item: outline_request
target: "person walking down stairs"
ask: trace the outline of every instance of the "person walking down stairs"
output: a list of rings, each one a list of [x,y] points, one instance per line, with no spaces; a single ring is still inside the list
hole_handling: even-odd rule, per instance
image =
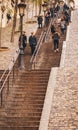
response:
[[[34,52],[37,44],[37,40],[35,34],[34,36],[34,32],[31,32],[31,34],[29,38],[29,44],[31,48],[31,54],[33,55]]]
[[[54,52],[59,52],[59,45],[60,33],[57,31],[56,30],[52,37],[53,39],[54,48]]]

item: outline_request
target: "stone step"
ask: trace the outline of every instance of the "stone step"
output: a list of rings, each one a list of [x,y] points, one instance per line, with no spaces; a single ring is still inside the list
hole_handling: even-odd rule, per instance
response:
[[[28,86],[24,87],[15,87],[18,91],[19,94],[22,90],[22,88],[24,92],[26,90],[30,92],[30,91],[39,92],[45,92],[46,91],[46,87],[45,86],[41,88],[39,87],[33,87],[35,86],[31,87]],[[36,89],[33,89],[34,88]]]
[[[28,86],[37,86],[38,87],[38,86],[41,86],[44,85],[45,86],[46,85],[46,82],[42,82],[40,83],[40,82],[36,82],[36,83],[33,82],[33,83],[32,82],[24,83],[24,82],[17,81],[16,85],[18,82],[19,86],[27,86],[28,85]],[[48,81],[47,82],[48,82]]]
[[[0,130],[38,130],[38,127],[40,126],[34,126],[36,127],[32,126],[24,126],[22,127],[20,126],[16,127],[18,126],[14,127],[16,126],[11,127],[7,126],[9,127],[5,126],[5,128],[3,125],[1,128],[0,126]]]
[[[23,119],[22,120],[28,121],[32,121],[34,119],[36,120],[40,120],[40,116],[36,116],[32,117],[34,116],[30,117],[28,116],[26,117],[0,117],[0,121],[4,121],[9,120],[7,121],[13,120],[14,121]]]
[[[6,118],[6,120],[0,121],[0,126],[7,126],[11,127],[16,126],[23,126],[21,127],[26,126],[35,126],[33,127],[38,126],[39,126],[39,121],[34,120],[36,121],[31,121],[19,120],[20,119],[16,120],[9,120],[9,122]]]
[[[26,116],[30,117],[34,116],[32,117],[37,116],[41,116],[41,112],[32,112],[26,113],[22,111],[23,112],[20,112],[16,111],[18,112],[14,111],[10,111],[9,113],[8,111],[8,116],[19,116],[26,117]]]

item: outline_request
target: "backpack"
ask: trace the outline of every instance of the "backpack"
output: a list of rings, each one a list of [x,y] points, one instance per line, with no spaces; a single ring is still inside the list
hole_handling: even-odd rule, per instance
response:
[[[59,37],[58,33],[54,33],[54,40],[58,40],[59,38]]]

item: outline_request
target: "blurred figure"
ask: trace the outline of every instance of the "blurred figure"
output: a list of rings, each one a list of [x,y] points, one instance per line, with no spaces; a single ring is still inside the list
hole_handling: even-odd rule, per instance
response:
[[[21,47],[21,43],[22,41],[23,50],[25,50],[27,43],[27,39],[26,32],[24,30],[21,36],[20,34],[19,41],[19,48]]]
[[[52,23],[51,27],[51,31],[52,35],[54,34],[56,29],[55,28],[55,27]]]
[[[45,15],[45,22],[46,28],[49,24],[49,14],[47,12]]]
[[[37,20],[38,22],[38,28],[42,28],[42,23],[43,19],[41,15],[39,15]]]
[[[66,30],[66,23],[64,18],[62,18],[60,24],[61,35],[64,35],[64,31]]]
[[[31,32],[31,34],[29,38],[29,44],[31,48],[31,54],[33,55],[34,52],[37,44],[37,40],[35,34],[34,36],[34,32]]]
[[[58,31],[55,31],[54,35],[52,36],[54,45],[54,52],[59,52],[59,43],[60,35]]]

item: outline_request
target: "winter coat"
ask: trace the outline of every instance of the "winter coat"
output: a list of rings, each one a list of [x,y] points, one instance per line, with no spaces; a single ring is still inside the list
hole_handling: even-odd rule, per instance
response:
[[[31,35],[29,38],[29,42],[30,46],[36,46],[37,44],[37,42],[36,37]]]
[[[43,20],[42,16],[38,16],[38,20],[37,18],[38,22],[38,24],[41,24]]]
[[[27,43],[27,36],[25,34],[21,34],[23,35],[19,37],[19,41],[21,45],[21,39],[22,41],[23,48],[25,48]]]

